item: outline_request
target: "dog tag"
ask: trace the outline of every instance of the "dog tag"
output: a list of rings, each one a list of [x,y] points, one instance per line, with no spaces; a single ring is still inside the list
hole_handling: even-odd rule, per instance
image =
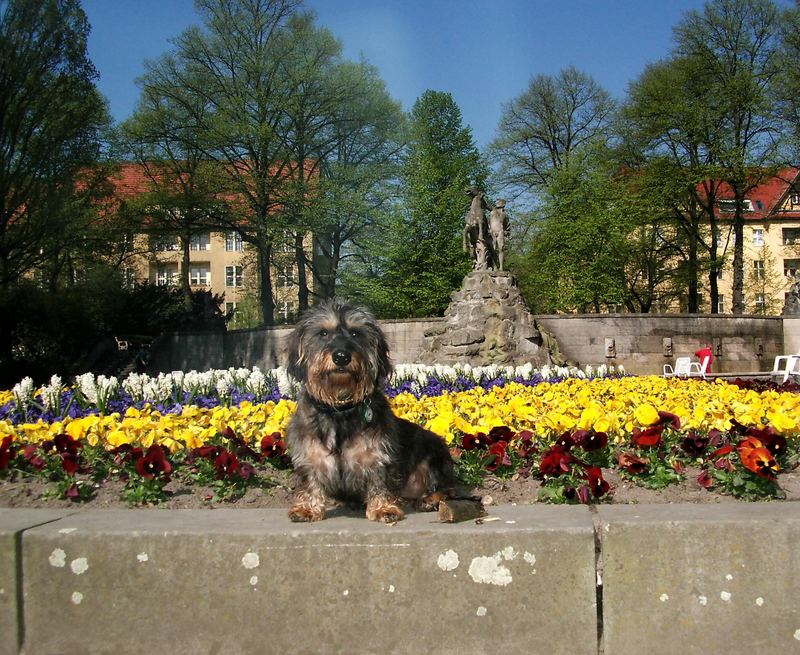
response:
[[[369,424],[371,423],[374,417],[374,413],[369,403],[365,403],[365,405],[363,413],[363,417],[366,423]]]

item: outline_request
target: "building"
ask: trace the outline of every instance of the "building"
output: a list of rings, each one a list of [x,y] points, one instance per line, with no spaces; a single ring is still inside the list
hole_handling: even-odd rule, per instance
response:
[[[255,253],[236,230],[218,231],[211,229],[200,229],[190,233],[188,279],[192,289],[207,290],[223,298],[221,309],[232,318],[232,326],[242,323],[240,310],[249,298],[252,307],[257,303],[259,281]],[[133,255],[126,264],[125,277],[131,282],[147,282],[159,285],[178,285],[183,273],[183,255],[180,236],[176,233],[145,231],[133,236]],[[276,307],[275,317],[276,323],[289,323],[296,319],[298,308],[297,266],[292,237],[288,234],[286,242],[276,244],[272,264],[271,276]],[[152,185],[147,173],[139,164],[124,162],[110,181],[114,188],[113,194],[116,201],[120,203],[150,191]],[[313,294],[313,276],[308,269],[306,277]],[[311,251],[311,234],[304,239],[307,252]]]
[[[800,168],[786,167],[747,193],[744,202],[744,280],[745,314],[780,314],[793,277],[800,268]],[[718,243],[719,251],[725,253],[725,263],[719,279],[719,313],[730,313],[732,308],[732,290],[733,274],[732,265],[733,241],[732,221],[735,210],[735,200],[729,187],[722,185],[715,205],[721,228]]]

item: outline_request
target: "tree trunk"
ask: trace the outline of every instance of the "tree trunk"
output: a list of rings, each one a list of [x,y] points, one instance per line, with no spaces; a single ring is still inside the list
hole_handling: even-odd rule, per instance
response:
[[[180,276],[181,290],[183,297],[184,306],[187,310],[191,310],[192,306],[192,293],[190,281],[190,259],[191,233],[188,231],[181,236],[182,256],[181,272]]]
[[[733,225],[734,235],[734,246],[733,269],[732,311],[734,315],[739,315],[743,314],[745,310],[744,289],[744,243],[743,234],[744,230],[743,199],[737,191],[736,196],[736,208]]]
[[[297,269],[298,299],[298,307],[300,314],[309,308],[309,295],[308,282],[306,272],[306,259],[303,241],[305,236],[300,232],[295,233],[295,257]]]
[[[271,281],[271,257],[272,245],[270,241],[257,244],[259,279],[259,294],[264,326],[273,326],[275,322],[275,305]]]

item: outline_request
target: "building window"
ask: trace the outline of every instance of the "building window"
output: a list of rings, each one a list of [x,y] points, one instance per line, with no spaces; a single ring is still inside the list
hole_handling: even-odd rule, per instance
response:
[[[241,266],[230,265],[225,267],[225,283],[226,287],[243,287],[243,270]]]
[[[178,241],[176,235],[155,235],[150,238],[151,250],[155,252],[162,252],[175,251],[179,250]]]
[[[766,297],[764,293],[756,293],[755,296],[755,308],[756,312],[761,313],[765,312],[766,306]]]
[[[278,301],[276,309],[278,315],[282,322],[286,323],[291,322],[294,318],[294,303],[287,301]]]
[[[225,302],[225,314],[227,318],[232,318],[236,312],[237,306],[237,302]]]
[[[721,199],[717,201],[717,205],[720,211],[724,213],[735,213],[736,207],[736,199]],[[742,199],[742,207],[743,211],[753,211],[753,205],[751,199]]]
[[[171,265],[162,265],[157,268],[156,275],[156,284],[160,286],[172,286],[176,284],[178,275],[177,264]]]
[[[122,284],[123,288],[128,289],[132,289],[135,287],[136,279],[136,272],[134,268],[129,266],[124,266],[121,271],[122,275]]]
[[[211,286],[211,274],[209,264],[196,264],[189,267],[189,275],[190,285],[195,286]]]
[[[762,260],[753,260],[754,271],[754,275],[755,279],[759,280],[763,280],[765,277],[765,262]]]
[[[797,272],[800,267],[800,259],[783,259],[783,265],[784,275],[787,277],[791,277],[795,276]]]
[[[725,311],[725,304],[724,300],[725,298],[723,294],[718,294],[717,303],[717,313],[721,314],[726,312]]]
[[[783,245],[800,245],[800,228],[784,228],[782,232],[783,238]]]
[[[752,243],[754,247],[764,247],[764,230],[760,228],[753,228],[752,233]]]
[[[294,249],[295,250],[293,241],[288,239],[279,241],[275,245],[275,252],[287,254],[294,253]]]
[[[276,285],[280,288],[288,288],[294,285],[293,276],[293,266],[289,265],[290,266],[281,266],[277,268]]]
[[[796,193],[792,193],[791,195],[791,199],[790,200],[792,205],[800,205],[800,194]]]
[[[229,252],[242,252],[244,248],[243,247],[243,240],[241,234],[235,231],[230,231],[226,233],[225,250]]]
[[[210,233],[203,233],[199,234],[191,235],[190,242],[190,249],[194,251],[206,251],[211,249],[210,238]]]

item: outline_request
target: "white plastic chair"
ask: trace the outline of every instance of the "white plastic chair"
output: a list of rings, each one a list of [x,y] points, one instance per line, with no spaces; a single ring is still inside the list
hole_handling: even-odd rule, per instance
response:
[[[800,354],[794,355],[781,355],[775,357],[773,368],[770,374],[770,379],[774,378],[776,382],[784,383],[792,376],[796,376],[800,377]]]
[[[691,357],[676,357],[674,368],[671,364],[665,364],[663,368],[663,373],[664,377],[689,377],[691,362]]]
[[[663,377],[680,377],[684,378],[695,377],[700,377],[705,378],[709,362],[709,358],[704,358],[703,363],[692,362],[690,357],[680,357],[676,358],[674,367],[669,364],[665,364],[663,368]]]
[[[120,351],[124,350],[128,350],[129,345],[127,340],[121,340],[117,337],[115,336],[114,338]]]

